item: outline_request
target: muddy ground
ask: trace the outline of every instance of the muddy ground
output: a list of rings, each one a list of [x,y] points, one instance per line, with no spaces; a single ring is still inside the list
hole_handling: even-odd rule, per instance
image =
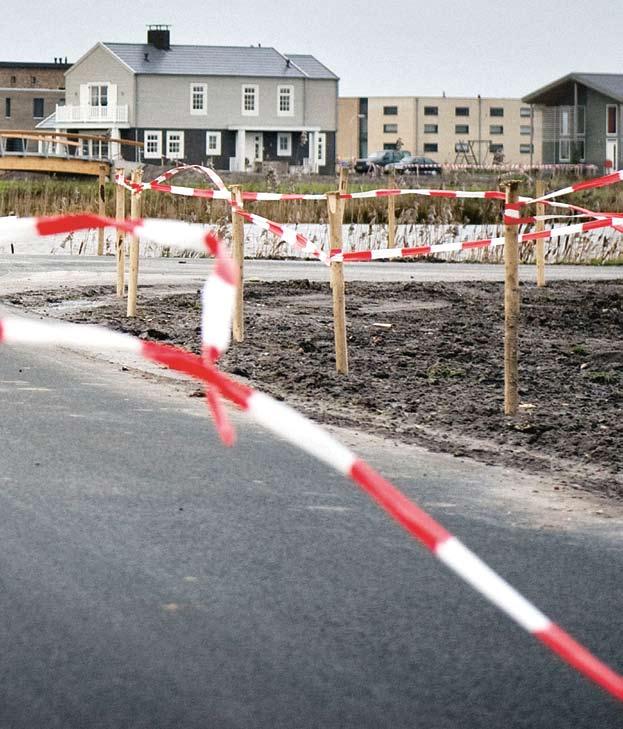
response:
[[[553,476],[561,483],[623,497],[623,282],[556,282],[541,290],[532,285],[523,285],[520,338],[520,414],[513,418],[503,416],[503,288],[498,283],[352,283],[347,285],[347,305],[350,377],[337,376],[334,371],[331,299],[328,285],[301,280],[245,284],[245,343],[232,346],[222,359],[223,369],[292,404],[316,420],[381,434],[388,438]],[[79,289],[11,295],[3,300],[72,321],[96,323],[199,351],[199,295],[141,289],[140,316],[132,321],[125,317],[125,304],[117,301],[109,287]],[[189,395],[198,389],[189,385]]]

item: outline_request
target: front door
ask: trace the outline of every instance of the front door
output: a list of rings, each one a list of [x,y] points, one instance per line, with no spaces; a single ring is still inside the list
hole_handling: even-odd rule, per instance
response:
[[[247,132],[246,137],[246,147],[245,156],[251,166],[257,161],[263,161],[263,133],[251,133]]]
[[[610,161],[612,165],[611,169],[616,170],[618,169],[618,144],[616,139],[607,139],[606,144],[606,160]]]

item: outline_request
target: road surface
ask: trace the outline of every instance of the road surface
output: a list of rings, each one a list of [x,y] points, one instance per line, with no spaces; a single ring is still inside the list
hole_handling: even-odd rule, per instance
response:
[[[439,729],[613,729],[622,725],[622,707],[574,672],[452,575],[351,484],[315,461],[236,416],[239,442],[232,451],[222,448],[215,437],[203,403],[174,380],[164,381],[121,367],[121,363],[60,351],[1,349],[0,356],[2,466],[0,484],[0,727],[8,729],[214,728],[267,729],[422,728]],[[554,482],[344,431],[341,436],[470,546],[538,606],[618,670],[623,670],[621,509],[608,501],[570,490],[554,490]]]

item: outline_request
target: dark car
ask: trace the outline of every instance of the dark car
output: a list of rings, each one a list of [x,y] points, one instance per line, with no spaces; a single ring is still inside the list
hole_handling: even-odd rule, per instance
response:
[[[355,164],[355,171],[359,173],[365,173],[374,171],[380,168],[383,169],[387,166],[395,164],[402,160],[405,156],[410,156],[410,152],[403,150],[382,150],[374,153],[365,158],[357,160]]]
[[[409,155],[391,166],[396,173],[403,174],[430,175],[439,175],[443,172],[440,164],[429,158]]]

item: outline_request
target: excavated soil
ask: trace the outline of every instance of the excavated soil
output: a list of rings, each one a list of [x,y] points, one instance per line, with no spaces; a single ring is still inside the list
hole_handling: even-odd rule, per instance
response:
[[[615,496],[623,496],[623,425],[620,414],[623,401],[623,282],[556,282],[543,289],[523,284],[520,335],[520,414],[514,418],[503,416],[503,287],[496,283],[352,283],[347,285],[347,306],[350,376],[335,374],[330,293],[328,285],[304,280],[245,284],[245,343],[232,346],[221,361],[223,369],[292,404],[316,420],[378,433],[390,438],[485,461],[552,475],[562,483]],[[116,300],[108,286],[14,295],[3,300],[72,321],[95,323],[199,351],[199,294],[182,294],[141,288],[140,317],[127,320],[124,305]]]

